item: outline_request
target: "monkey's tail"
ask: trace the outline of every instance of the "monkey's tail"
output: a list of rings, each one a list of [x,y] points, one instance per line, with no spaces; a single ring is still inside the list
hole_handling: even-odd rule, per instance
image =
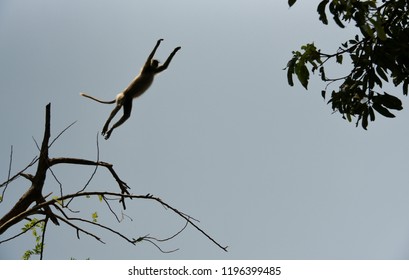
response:
[[[100,103],[107,104],[114,104],[116,101],[116,99],[115,99],[111,101],[103,101],[91,96],[81,92],[80,95],[91,99]]]

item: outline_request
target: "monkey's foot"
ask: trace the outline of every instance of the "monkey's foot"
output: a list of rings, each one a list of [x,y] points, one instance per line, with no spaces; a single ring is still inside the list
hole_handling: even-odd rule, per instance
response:
[[[109,131],[103,134],[104,135],[104,139],[107,140],[108,140],[112,132],[112,130],[109,130]]]

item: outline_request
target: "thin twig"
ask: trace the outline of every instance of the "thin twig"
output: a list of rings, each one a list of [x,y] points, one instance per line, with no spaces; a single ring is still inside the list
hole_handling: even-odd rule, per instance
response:
[[[46,217],[44,224],[42,235],[41,245],[40,260],[43,260],[43,255],[45,243],[45,237],[47,226],[49,219],[50,218]]]
[[[143,241],[146,241],[154,245],[160,252],[164,253],[168,254],[166,253],[171,253],[175,252],[179,250],[179,248],[173,249],[175,250],[165,251],[159,246],[154,242],[153,241],[146,238],[142,238]]]
[[[11,174],[12,163],[13,159],[13,145],[11,145],[10,152],[10,157],[9,164],[8,173],[7,182],[9,182]],[[6,187],[7,189],[7,184]]]
[[[9,166],[8,170],[8,174],[6,183],[2,192],[2,196],[0,200],[1,203],[4,199],[4,195],[7,188],[9,184],[10,180],[12,164],[13,154],[13,145],[11,145],[10,152]],[[1,185],[0,187],[2,187]]]
[[[146,236],[145,238],[153,239],[154,240],[160,242],[165,242],[170,240],[174,238],[184,231],[187,227],[189,223],[186,221],[185,225],[177,232],[173,235],[169,237],[164,239],[160,239],[152,237]]]
[[[60,196],[63,196],[63,185],[59,180],[55,174],[51,167],[49,167],[49,169],[52,175],[55,180],[59,185],[60,192]]]
[[[100,237],[77,226],[69,221],[70,220],[76,220],[73,218],[68,218],[66,219],[60,216],[56,215],[56,217],[57,217],[62,221],[77,230],[77,236],[79,240],[79,232],[82,232],[92,237],[98,241],[104,244],[106,243],[100,238]]]
[[[123,194],[108,192],[83,192],[85,193],[67,195],[63,197],[58,198],[58,200],[64,200],[69,199],[74,197],[77,198],[84,196],[88,197],[89,196],[99,196],[97,195],[119,197],[123,199],[128,198],[145,199],[154,200],[170,209],[185,220],[197,230],[200,232],[216,245],[223,250],[227,252],[228,246],[222,246],[213,238],[197,225],[193,222],[192,222],[190,217],[182,212],[171,206],[159,198],[151,195],[137,195]],[[30,214],[30,211],[34,211],[47,205],[55,204],[55,200],[52,200],[42,203],[41,203],[26,211],[26,215]]]
[[[93,179],[96,173],[99,166],[100,165],[96,164],[94,169],[90,177],[82,189],[76,193],[78,193],[83,192],[91,182]],[[99,135],[97,134],[96,140],[96,144],[97,152],[96,161],[94,162],[99,162],[99,157],[100,153],[99,150],[99,142],[98,137]]]
[[[121,222],[119,218],[116,213],[115,213],[111,207],[111,206],[105,197],[104,195],[102,198],[103,200],[106,204],[111,213],[115,216],[116,220],[120,223]]]
[[[32,166],[38,161],[38,157],[36,155],[31,162],[23,169],[14,175],[6,181],[1,184],[0,183],[0,188],[6,185],[7,185],[13,181],[20,176],[22,176],[25,178],[30,180],[29,178],[33,176],[29,174],[24,174],[25,171]]]
[[[50,148],[57,139],[72,126],[78,121],[75,121],[69,125],[58,134],[51,142],[48,147]]]
[[[32,136],[32,140],[33,140],[38,150],[39,151],[40,151],[40,147],[38,143],[34,137],[35,136]]]
[[[65,217],[66,218],[58,217],[61,219],[66,222],[69,220],[72,221],[79,221],[84,223],[91,224],[94,226],[96,226],[102,228],[111,232],[119,236],[130,243],[133,243],[131,244],[135,245],[135,242],[132,240],[128,238],[119,232],[112,229],[104,225],[90,221],[85,219],[79,218],[75,218],[69,217],[64,213],[62,212]],[[75,226],[76,229],[79,230],[84,231],[79,227]],[[105,244],[99,237],[97,240]]]

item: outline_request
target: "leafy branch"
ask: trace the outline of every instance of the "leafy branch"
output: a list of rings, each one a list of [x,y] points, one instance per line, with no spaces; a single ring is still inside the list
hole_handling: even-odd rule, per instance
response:
[[[403,95],[408,95],[409,79],[409,16],[409,2],[404,0],[394,1],[384,1],[381,6],[374,0],[366,1],[322,0],[316,9],[323,24],[328,24],[327,11],[332,14],[334,22],[342,28],[352,21],[359,30],[361,34],[343,43],[335,53],[325,54],[312,43],[303,45],[300,51],[293,51],[293,55],[286,66],[288,85],[294,86],[293,76],[295,75],[305,89],[307,89],[310,76],[310,72],[314,74],[317,69],[322,80],[326,85],[321,94],[325,100],[328,88],[335,82],[339,82],[338,87],[331,90],[331,96],[328,103],[332,105],[333,111],[339,112],[343,118],[352,121],[352,117],[357,117],[356,126],[360,123],[365,130],[368,125],[368,120],[375,121],[375,112],[390,119],[396,116],[389,111],[403,109],[401,100],[393,95],[380,90],[383,86],[383,82],[389,82],[390,78],[395,86],[402,85]],[[328,78],[325,69],[325,64],[329,61],[334,61],[339,64],[343,64],[344,57],[348,55],[353,67],[349,73],[340,77]],[[295,5],[296,0],[289,0],[289,6]]]

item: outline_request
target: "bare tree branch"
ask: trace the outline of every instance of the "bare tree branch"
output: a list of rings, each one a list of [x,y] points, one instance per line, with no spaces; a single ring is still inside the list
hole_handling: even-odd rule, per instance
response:
[[[46,232],[47,232],[47,226],[49,218],[47,217],[45,220],[44,226],[43,228],[43,232],[41,238],[41,243],[40,260],[44,259],[43,258],[44,248]]]
[[[58,134],[52,141],[49,146],[50,147],[52,146],[57,139],[71,127],[78,121],[76,121],[74,122],[69,125]]]
[[[41,244],[44,245],[45,239],[45,235],[49,218],[55,225],[59,225],[60,221],[75,229],[78,239],[81,232],[92,237],[98,241],[104,243],[100,237],[79,225],[78,223],[91,225],[108,231],[120,237],[130,243],[134,245],[138,242],[147,241],[155,246],[162,252],[167,253],[176,251],[177,249],[170,251],[163,251],[155,242],[164,242],[174,238],[186,229],[187,225],[191,225],[202,234],[221,249],[227,252],[227,246],[222,246],[214,239],[196,224],[199,221],[173,207],[165,202],[161,199],[150,194],[144,195],[135,195],[129,193],[130,187],[119,177],[112,164],[105,162],[99,160],[99,146],[97,137],[97,159],[94,161],[85,159],[68,157],[49,158],[49,148],[72,124],[65,129],[49,144],[51,134],[50,131],[50,103],[46,107],[45,129],[42,142],[39,148],[39,157],[35,157],[29,165],[14,176],[10,176],[13,151],[12,149],[10,155],[9,173],[7,181],[0,185],[0,188],[4,186],[3,195],[9,183],[21,176],[31,181],[31,185],[7,214],[0,218],[0,235],[16,224],[25,219],[29,219],[33,215],[45,215],[44,224]],[[110,204],[109,200],[115,199],[122,203],[123,209],[126,210],[125,199],[144,199],[156,201],[166,209],[170,209],[179,216],[186,221],[185,226],[175,234],[165,239],[160,239],[148,236],[143,236],[136,239],[127,237],[123,234],[111,228],[96,222],[81,218],[68,216],[65,211],[72,213],[79,213],[70,209],[63,201],[72,201],[84,197],[91,197],[96,196],[102,197],[107,207],[120,223],[118,216],[113,210]],[[67,164],[95,166],[94,170],[84,187],[76,193],[63,195],[62,184],[51,170],[51,167],[58,164]],[[116,181],[118,185],[120,192],[110,192],[104,191],[84,192],[92,180],[99,166],[105,167]],[[42,193],[46,178],[46,174],[49,169],[55,179],[60,185],[60,197],[47,200],[48,195],[44,196]],[[11,240],[23,234],[33,227],[37,225],[38,222],[32,225],[21,233],[0,242],[0,244]],[[37,163],[37,169],[35,175],[23,173],[34,164]],[[63,215],[61,216],[52,212],[51,208],[55,209]],[[40,258],[43,259],[43,246],[40,253]]]
[[[98,169],[98,165],[95,165],[95,167],[90,177],[84,186],[79,192],[80,192],[84,191],[93,179]],[[100,151],[99,150],[99,143],[98,139],[99,133],[97,133],[96,142],[97,155],[96,162],[99,162]]]
[[[23,195],[12,209],[5,215],[0,219],[0,235],[9,227],[19,222],[25,217],[18,215],[18,214],[23,212],[34,202],[40,204],[45,201],[44,197],[42,195],[42,191],[45,181],[46,177],[46,173],[48,169],[49,165],[48,150],[48,144],[50,136],[50,104],[47,104],[46,108],[45,129],[44,133],[43,140],[40,152],[40,156],[38,159],[38,164],[36,173],[33,177],[31,176],[26,176],[26,178],[31,178],[32,184],[30,188]],[[47,215],[58,226],[58,220],[54,216],[50,208],[46,205],[44,209]],[[8,227],[3,227],[4,223],[8,225]],[[16,219],[16,217],[20,217],[20,219]]]
[[[68,220],[83,220],[81,219],[72,218],[66,219],[60,216],[58,216],[59,219],[75,229],[76,229],[77,233],[78,240],[79,238],[79,232],[82,232],[94,238],[98,241],[104,244],[106,243],[101,239],[101,238],[94,234],[82,228],[77,226],[73,223],[72,223]],[[84,220],[82,221],[86,221],[88,220]],[[90,223],[92,223],[91,221]]]
[[[13,146],[11,146],[10,151],[10,155],[9,164],[7,180],[3,190],[2,195],[0,201],[1,202],[3,200],[5,192],[7,188],[10,181],[11,172],[13,156]]]
[[[38,157],[37,156],[33,158],[33,159],[27,166],[16,174],[14,175],[6,181],[1,184],[0,183],[0,188],[7,186],[9,184],[16,179],[21,176],[31,181],[32,181],[33,176],[30,174],[25,174],[24,172],[38,161]],[[5,188],[2,195],[4,199],[4,196]]]

